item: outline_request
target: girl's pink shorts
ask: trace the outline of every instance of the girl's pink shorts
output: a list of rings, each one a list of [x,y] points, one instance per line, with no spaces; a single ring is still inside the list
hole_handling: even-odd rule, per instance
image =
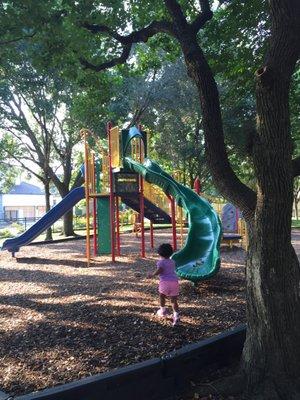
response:
[[[178,281],[161,281],[159,284],[159,293],[165,295],[165,296],[174,297],[179,295],[179,285]]]

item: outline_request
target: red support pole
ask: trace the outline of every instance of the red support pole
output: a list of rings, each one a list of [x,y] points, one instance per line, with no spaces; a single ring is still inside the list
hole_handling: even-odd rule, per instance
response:
[[[154,249],[154,237],[153,232],[154,234],[153,227],[153,223],[154,222],[150,221],[150,243],[151,249]]]
[[[120,247],[121,249],[120,242],[120,229],[119,212],[119,198],[120,197],[116,196],[116,225],[117,243],[117,255],[120,256],[121,254]]]
[[[144,258],[145,256],[145,241],[144,222],[144,200],[143,183],[143,179],[144,178],[140,177],[140,215],[141,233],[141,257]]]
[[[89,268],[90,262],[90,216],[89,201],[90,197],[89,195],[90,191],[89,172],[90,165],[89,164],[89,148],[87,140],[87,131],[83,131],[84,142],[85,160],[85,166],[84,170],[85,178],[85,188],[86,210],[86,249],[87,265]]]
[[[145,239],[144,220],[144,183],[143,178],[144,177],[140,176],[140,214],[141,234],[141,257],[145,259]],[[140,152],[139,156],[140,160],[140,163],[142,163],[142,142],[140,138]],[[139,125],[140,130],[141,129],[141,125]]]
[[[201,183],[199,177],[196,177],[195,181],[194,182],[194,189],[197,194],[200,195],[201,191]]]
[[[112,125],[110,121],[107,125],[107,129],[109,148],[109,174],[110,196],[110,216],[111,240],[111,244],[112,262],[115,262],[115,208],[114,203],[113,182],[113,174],[111,162],[112,162],[111,155],[111,138],[110,131],[112,127]]]

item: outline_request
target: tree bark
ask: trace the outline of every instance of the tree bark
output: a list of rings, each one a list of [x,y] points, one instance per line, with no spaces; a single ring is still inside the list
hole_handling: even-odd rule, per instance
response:
[[[255,217],[249,225],[250,247],[247,259],[247,321],[248,325],[246,342],[243,355],[243,366],[248,379],[247,391],[252,398],[263,399],[284,399],[295,400],[300,398],[300,376],[299,372],[300,358],[300,269],[298,259],[291,244],[291,226],[293,195],[293,185],[292,142],[290,130],[289,101],[290,82],[298,55],[297,44],[300,40],[299,21],[295,23],[295,15],[300,16],[300,4],[293,1],[285,2],[271,1],[271,15],[273,15],[272,35],[265,65],[256,72],[257,133],[253,148],[253,159],[257,180],[258,190]]]
[[[290,80],[293,69],[289,69],[284,76],[271,65],[258,71],[257,98],[257,116],[258,124],[254,147],[254,161],[258,183],[258,192],[257,197],[236,179],[230,165],[224,148],[221,144],[224,140],[221,114],[217,86],[202,51],[192,35],[182,33],[180,37],[181,44],[189,74],[197,85],[203,116],[203,124],[206,146],[207,161],[215,183],[220,192],[243,211],[249,227],[250,247],[247,259],[247,316],[248,326],[242,366],[247,382],[246,392],[250,399],[284,399],[295,400],[300,398],[299,366],[300,362],[300,300],[299,296],[300,278],[298,259],[291,244],[291,223],[293,192],[292,148],[289,121],[288,97]]]
[[[50,195],[51,197],[50,190],[50,184],[49,180],[45,180],[47,181],[44,181],[45,199],[46,209],[46,213],[51,209],[50,200]],[[46,235],[45,240],[53,240],[51,227],[49,227],[46,231]]]
[[[258,206],[255,220],[247,224],[250,244],[246,262],[247,286],[247,336],[243,352],[242,368],[246,375],[247,381],[246,393],[249,399],[273,400],[280,399],[295,400],[300,398],[299,365],[300,360],[299,293],[299,264],[297,256],[288,238],[290,231],[287,227],[282,229],[277,220],[273,220],[275,209]],[[281,218],[285,212],[280,210]]]
[[[76,235],[75,234],[73,227],[73,208],[70,209],[70,210],[66,212],[63,216],[63,225],[62,234],[67,237],[72,236]],[[62,198],[64,198],[70,191],[67,186],[65,187],[61,187],[60,185],[60,189],[59,192]]]
[[[247,286],[248,300],[247,318],[248,326],[246,343],[243,355],[243,366],[248,378],[248,392],[253,395],[258,391],[261,399],[300,399],[300,380],[299,376],[300,354],[300,297],[299,293],[300,279],[299,263],[291,242],[291,224],[293,197],[292,145],[289,124],[288,94],[290,77],[277,75],[268,66],[258,71],[257,96],[257,128],[258,136],[255,141],[253,154],[258,184],[258,194],[255,216],[250,233],[251,242],[247,262]]]
[[[256,196],[254,192],[240,181],[235,174],[229,162],[224,144],[224,136],[219,97],[217,86],[209,66],[200,47],[199,47],[196,36],[190,33],[185,36],[181,34],[181,45],[189,75],[195,83],[198,90],[203,119],[202,122],[205,140],[205,151],[207,164],[212,175],[215,184],[219,191],[230,201],[237,205],[248,217],[253,216],[256,202]]]
[[[63,215],[63,232],[64,236],[68,237],[69,236],[74,236],[75,234],[73,227],[73,208]]]
[[[75,188],[80,186],[84,183],[84,179],[81,172],[78,171],[71,189],[69,189],[70,182],[71,178],[71,153],[69,156],[69,161],[66,163],[64,171],[64,180],[65,181],[61,182],[56,174],[50,168],[48,172],[61,197],[64,198],[69,192]],[[63,235],[68,236],[74,236],[75,234],[73,227],[73,209],[64,214],[63,219]],[[66,165],[70,165],[67,169]]]

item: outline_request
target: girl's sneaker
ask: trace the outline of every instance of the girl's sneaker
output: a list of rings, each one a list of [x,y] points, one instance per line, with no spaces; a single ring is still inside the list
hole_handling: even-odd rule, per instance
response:
[[[167,312],[165,308],[161,308],[157,310],[156,315],[160,317],[165,317],[167,314]]]
[[[178,313],[177,313],[173,315],[173,321],[172,325],[174,326],[179,324],[180,320]]]

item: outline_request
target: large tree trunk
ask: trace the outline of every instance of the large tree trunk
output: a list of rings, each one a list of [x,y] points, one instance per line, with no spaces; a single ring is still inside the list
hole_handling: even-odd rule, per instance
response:
[[[73,208],[67,212],[63,217],[63,232],[64,236],[68,237],[69,236],[74,236],[75,234],[73,227]]]
[[[300,9],[300,4],[293,0],[289,2],[271,2],[271,13],[273,17],[272,34],[269,51],[264,66],[256,72],[257,85],[256,89],[257,115],[257,135],[254,141],[253,158],[258,185],[257,203],[255,217],[249,228],[251,241],[247,262],[247,287],[248,299],[247,320],[248,324],[246,344],[243,355],[244,368],[248,379],[248,392],[254,398],[268,400],[282,399],[295,400],[300,398],[300,271],[298,259],[291,244],[291,226],[293,195],[292,143],[290,132],[289,91],[291,78],[297,58],[297,48],[300,38],[299,32],[299,21],[295,17]]]
[[[247,261],[247,278],[248,306],[247,313],[248,329],[243,361],[248,380],[248,391],[261,393],[257,398],[266,399],[283,399],[295,400],[300,398],[300,375],[299,371],[300,361],[300,272],[298,259],[291,244],[291,227],[293,191],[292,146],[290,131],[288,98],[291,73],[274,64],[271,58],[265,66],[257,71],[257,135],[254,145],[253,157],[258,183],[257,203],[255,217],[250,230],[251,243]],[[288,47],[288,41],[284,40],[285,54]]]
[[[50,202],[50,182],[47,180],[45,183],[44,181],[45,198],[46,208],[46,212],[48,212],[49,211],[51,207]],[[53,240],[52,234],[52,230],[50,226],[46,231],[46,235],[45,240]]]
[[[299,263],[293,248],[290,243],[290,230],[287,225],[282,226],[279,221],[285,217],[283,209],[276,211],[267,200],[257,207],[256,219],[248,225],[250,244],[246,262],[247,284],[247,337],[244,348],[243,357],[243,366],[247,379],[247,393],[252,399],[273,400],[280,399],[295,400],[300,398],[299,367],[300,363],[299,288]],[[281,214],[279,218],[273,216],[277,213]]]
[[[248,223],[250,242],[250,247],[247,259],[247,338],[243,355],[243,370],[246,374],[246,391],[249,399],[274,400],[278,399],[295,400],[300,398],[299,368],[300,364],[300,308],[299,287],[300,283],[299,264],[291,243],[291,223],[293,192],[292,151],[289,121],[288,98],[290,74],[276,80],[273,69],[264,68],[258,72],[257,106],[258,110],[258,133],[255,144],[254,159],[258,181],[258,192],[256,200],[250,190],[235,178],[223,147],[223,129],[217,88],[209,67],[200,48],[192,37],[181,35],[181,43],[189,73],[197,85],[203,114],[203,123],[206,146],[207,161],[215,183],[222,194],[242,209]]]
[[[73,208],[70,209],[70,210],[66,212],[63,216],[63,229],[62,234],[67,237],[70,236],[74,236],[75,234],[73,227]],[[69,192],[70,191],[66,188],[67,189],[61,190],[59,191],[62,198],[64,198]]]
[[[66,169],[65,174],[66,179],[65,182],[61,182],[57,177],[57,176],[52,173],[52,178],[53,182],[57,188],[62,198],[63,198],[73,189],[82,185],[84,181],[81,171],[78,171],[77,175],[71,189],[69,189],[70,175],[71,177],[70,171],[68,174],[68,169]],[[67,237],[70,236],[75,236],[75,234],[73,226],[73,207],[72,209],[65,213],[63,217],[63,229],[62,234]]]

